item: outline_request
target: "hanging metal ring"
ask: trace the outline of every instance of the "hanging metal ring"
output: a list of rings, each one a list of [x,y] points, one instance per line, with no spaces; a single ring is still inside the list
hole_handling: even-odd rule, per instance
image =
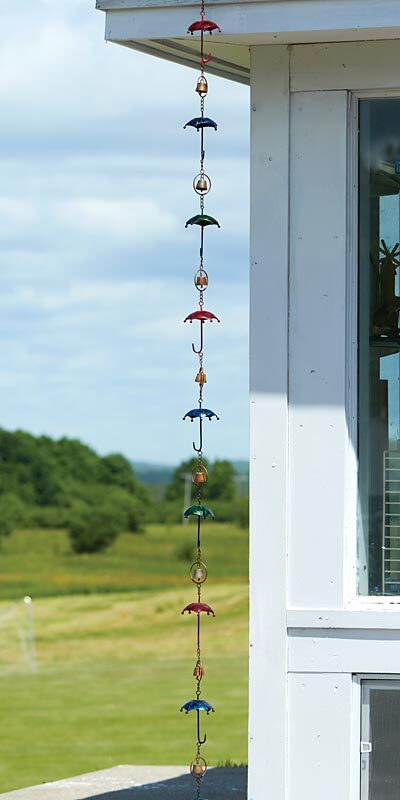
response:
[[[207,768],[207,764],[205,760],[202,756],[198,755],[191,761],[190,767],[190,771],[193,777],[197,779],[202,778],[206,774]]]
[[[196,288],[199,292],[203,292],[207,289],[209,280],[208,274],[204,268],[200,267],[196,272],[194,276],[194,284]]]

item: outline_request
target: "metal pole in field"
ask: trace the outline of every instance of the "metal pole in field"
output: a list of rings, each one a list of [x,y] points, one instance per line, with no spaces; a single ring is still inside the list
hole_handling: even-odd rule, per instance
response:
[[[23,601],[26,606],[27,610],[28,624],[28,645],[29,661],[31,670],[34,674],[37,670],[37,663],[36,654],[35,635],[32,600],[30,596],[25,596]]]

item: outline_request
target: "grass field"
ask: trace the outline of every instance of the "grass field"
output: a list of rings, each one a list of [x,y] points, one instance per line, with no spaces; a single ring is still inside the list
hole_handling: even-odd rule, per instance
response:
[[[106,553],[76,555],[71,552],[67,536],[63,531],[18,531],[5,540],[0,555],[0,599],[17,599],[27,594],[35,598],[62,594],[127,591],[137,590],[153,592],[158,589],[185,585],[188,567],[194,558],[195,526],[191,524],[173,526],[155,525],[149,526],[145,534],[122,534]],[[205,524],[203,537],[205,558],[209,562],[210,576],[214,582],[247,580],[247,558],[248,539],[247,532],[226,524],[214,524],[210,522]]]
[[[193,541],[194,528],[151,526],[144,536],[123,535],[107,553],[88,557],[72,555],[63,532],[17,532],[5,543],[1,553],[0,614],[13,601],[29,593],[33,597],[38,665],[38,673],[32,676],[27,669],[13,669],[17,634],[12,615],[0,627],[0,699],[3,723],[0,730],[0,792],[121,763],[180,764],[192,760],[196,719],[179,713],[179,708],[193,693],[195,618],[180,615],[181,608],[193,598],[193,587],[187,577],[188,541]],[[209,741],[203,751],[212,764],[229,761],[236,763],[246,762],[247,666],[247,533],[229,526],[209,524],[204,537],[204,554],[211,573],[203,597],[216,609],[217,617],[204,619],[204,697],[216,705],[216,714],[204,719]]]

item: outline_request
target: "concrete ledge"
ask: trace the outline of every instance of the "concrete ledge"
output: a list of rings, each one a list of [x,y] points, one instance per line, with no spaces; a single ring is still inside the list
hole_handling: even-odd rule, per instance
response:
[[[93,800],[191,800],[195,795],[194,781],[188,773],[188,767],[170,766],[128,766],[124,765],[108,769],[58,781],[1,794],[1,800],[51,800],[82,800],[87,797]],[[210,800],[245,800],[247,795],[247,770],[243,768],[221,768],[217,767],[209,770],[204,780],[204,795]]]

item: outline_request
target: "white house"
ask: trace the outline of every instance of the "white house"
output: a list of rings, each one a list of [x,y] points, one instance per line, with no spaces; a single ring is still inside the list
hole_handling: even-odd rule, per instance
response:
[[[400,289],[396,256],[400,233],[400,0],[210,0],[207,9],[223,30],[213,38],[212,72],[251,85],[251,488],[251,583],[249,800],[399,800],[400,791]],[[183,33],[199,11],[193,0],[98,0],[97,7],[106,11],[106,39],[190,66],[197,65],[198,44]]]

